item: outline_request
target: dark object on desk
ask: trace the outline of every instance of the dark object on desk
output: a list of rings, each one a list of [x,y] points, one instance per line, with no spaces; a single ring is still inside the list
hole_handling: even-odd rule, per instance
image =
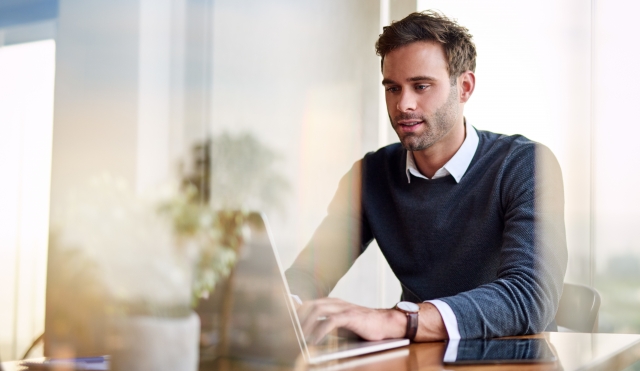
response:
[[[107,371],[110,369],[109,356],[102,356],[98,357],[83,357],[79,358],[57,359],[50,358],[43,361],[37,361],[29,360],[21,362],[20,365],[28,370],[79,370],[86,370]]]
[[[444,358],[443,363],[448,364],[483,364],[526,363],[549,363],[554,362],[558,359],[551,350],[547,343],[546,339],[537,339],[467,339],[458,341],[448,341],[447,348]]]
[[[576,332],[585,332],[583,333],[597,332],[597,320],[600,303],[600,296],[597,291],[593,288],[583,285],[565,283],[563,289],[563,293],[560,300],[558,310],[555,319],[558,326],[563,327]]]

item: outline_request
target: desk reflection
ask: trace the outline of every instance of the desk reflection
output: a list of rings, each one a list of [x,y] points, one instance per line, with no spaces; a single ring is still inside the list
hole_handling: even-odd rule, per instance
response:
[[[443,365],[442,361],[447,344],[443,342],[412,344],[408,347],[409,353],[397,358],[377,361],[372,359],[368,364],[366,360],[371,359],[374,355],[358,357],[363,361],[359,364],[348,364],[356,359],[346,360],[329,365],[325,365],[325,370],[356,370],[363,371],[368,370],[430,371],[453,370],[521,370],[525,371],[578,370],[605,370],[609,371],[622,370],[634,363],[640,361],[640,335],[634,334],[564,333],[545,333],[524,337],[527,338],[545,338],[558,359],[556,363],[522,364],[485,365],[467,365],[461,366]]]
[[[536,364],[514,364],[492,365],[467,365],[461,366],[443,365],[442,361],[446,348],[446,343],[442,342],[434,342],[432,343],[418,343],[410,345],[407,352],[400,356],[387,359],[375,359],[375,357],[382,357],[387,354],[393,354],[394,350],[374,355],[364,356],[349,360],[345,360],[338,362],[308,369],[315,371],[336,371],[340,370],[359,371],[379,371],[386,370],[409,371],[433,371],[456,370],[509,370],[540,371],[563,370],[560,363]]]

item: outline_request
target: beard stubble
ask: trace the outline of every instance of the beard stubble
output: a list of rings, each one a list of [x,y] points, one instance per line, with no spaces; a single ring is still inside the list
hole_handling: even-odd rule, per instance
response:
[[[408,113],[402,113],[396,116],[392,121],[392,125],[405,149],[411,151],[419,151],[429,148],[447,134],[455,124],[457,117],[457,85],[453,85],[446,102],[436,110],[431,118],[425,117],[427,116]],[[407,133],[401,134],[397,127],[399,126],[394,123],[403,120],[409,120],[414,119],[423,120],[426,129],[420,133]]]

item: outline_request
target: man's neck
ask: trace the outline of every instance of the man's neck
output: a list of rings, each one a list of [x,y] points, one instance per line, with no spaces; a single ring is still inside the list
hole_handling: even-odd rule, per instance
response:
[[[466,136],[466,132],[463,118],[460,122],[455,124],[453,128],[442,138],[438,142],[426,149],[412,152],[416,165],[421,173],[431,179],[437,171],[441,168],[455,155],[462,145]]]

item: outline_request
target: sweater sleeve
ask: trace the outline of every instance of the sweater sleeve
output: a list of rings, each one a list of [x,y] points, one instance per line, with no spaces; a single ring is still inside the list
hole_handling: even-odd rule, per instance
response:
[[[365,217],[361,211],[361,187],[362,161],[358,161],[341,180],[337,191],[328,208],[328,213],[314,233],[310,241],[296,259],[293,264],[285,273],[291,293],[298,295],[304,300],[326,297],[372,240],[373,236]]]
[[[502,208],[504,215],[504,225],[499,267],[494,281],[471,290],[440,299],[449,305],[456,314],[461,338],[484,338],[537,333],[543,331],[553,321],[562,290],[567,261],[567,254],[564,221],[564,199],[562,177],[558,162],[549,149],[539,144],[522,145],[510,153],[505,160],[496,186],[500,188]]]

